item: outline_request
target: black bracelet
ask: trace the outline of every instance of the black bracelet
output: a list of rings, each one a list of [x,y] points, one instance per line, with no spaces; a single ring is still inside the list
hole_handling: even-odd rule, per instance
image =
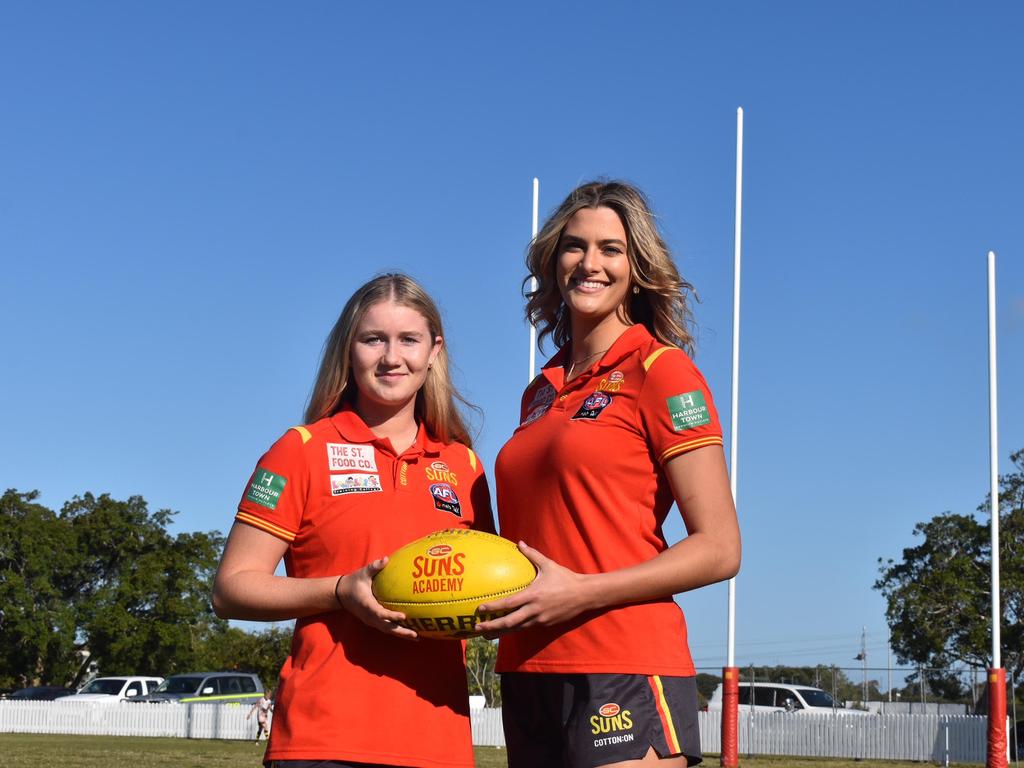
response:
[[[343,575],[339,576],[336,582],[334,589],[334,595],[339,606],[340,607],[345,608],[338,593],[338,589],[344,577],[344,573]]]

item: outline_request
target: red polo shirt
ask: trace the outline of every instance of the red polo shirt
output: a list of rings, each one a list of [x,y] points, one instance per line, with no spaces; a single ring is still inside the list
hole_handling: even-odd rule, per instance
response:
[[[723,443],[712,397],[701,374],[683,351],[656,342],[642,324],[629,327],[591,369],[566,384],[564,378],[565,349],[552,358],[522,396],[521,424],[499,454],[495,469],[501,535],[523,541],[569,569],[583,573],[609,572],[650,560],[668,547],[661,527],[674,500],[663,466],[671,459],[695,448]],[[498,671],[619,673],[687,676],[696,674],[689,651],[683,612],[670,596],[661,599],[582,614],[566,624],[516,631],[500,638]]]
[[[349,573],[415,539],[439,529],[463,527],[494,531],[488,491],[480,462],[471,450],[460,444],[443,444],[430,438],[421,427],[414,445],[398,456],[387,439],[378,439],[352,410],[345,410],[311,425],[289,429],[260,460],[239,505],[236,519],[289,542],[284,561],[289,577],[323,577]],[[473,766],[463,648],[460,642],[424,639],[414,642],[391,637],[371,628],[341,609],[296,620],[292,651],[281,672],[267,760],[335,760],[417,766]]]

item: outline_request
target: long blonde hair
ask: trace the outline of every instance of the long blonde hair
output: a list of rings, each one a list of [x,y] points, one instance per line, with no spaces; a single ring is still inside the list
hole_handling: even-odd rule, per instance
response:
[[[569,341],[571,336],[570,319],[563,303],[555,275],[561,236],[570,218],[581,209],[607,207],[619,216],[627,235],[627,255],[630,266],[631,284],[640,290],[628,294],[625,307],[629,321],[643,324],[654,337],[663,343],[681,347],[692,355],[694,340],[689,328],[692,324],[692,315],[685,293],[693,293],[693,286],[680,276],[668,247],[660,234],[648,200],[638,188],[621,181],[589,181],[574,189],[547,220],[527,251],[526,263],[530,276],[524,280],[524,287],[531,277],[537,279],[537,290],[527,292],[526,316],[528,321],[538,327],[541,341],[549,335],[558,347]]]
[[[404,274],[391,273],[378,276],[356,290],[346,304],[325,343],[322,358],[305,416],[306,423],[311,423],[335,413],[345,404],[355,404],[356,391],[351,372],[351,348],[356,329],[369,308],[378,302],[391,301],[415,310],[426,320],[431,340],[444,335],[440,313],[435,303],[418,283]],[[447,345],[443,344],[427,373],[424,384],[416,395],[415,416],[433,438],[445,443],[459,442],[471,447],[472,441],[465,422],[456,405],[456,401],[469,408],[475,408],[458,393],[451,381]]]

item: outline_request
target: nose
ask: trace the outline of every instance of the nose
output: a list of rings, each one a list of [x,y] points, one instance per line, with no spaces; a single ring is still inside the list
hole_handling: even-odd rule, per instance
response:
[[[600,268],[600,249],[595,245],[591,245],[586,248],[580,263],[581,268],[588,274],[597,272]]]
[[[390,366],[396,366],[400,364],[400,359],[398,352],[397,344],[391,343],[390,342],[385,345],[382,360],[385,365]]]

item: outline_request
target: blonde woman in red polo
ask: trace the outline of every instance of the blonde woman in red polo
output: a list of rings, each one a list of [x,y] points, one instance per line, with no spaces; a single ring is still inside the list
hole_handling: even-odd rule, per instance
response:
[[[468,699],[462,647],[457,641],[415,640],[417,633],[398,624],[405,616],[382,607],[371,594],[371,579],[386,565],[386,553],[438,529],[465,527],[493,531],[488,488],[455,401],[460,399],[450,380],[440,316],[433,301],[412,279],[402,275],[384,275],[360,287],[349,300],[328,339],[304,425],[289,430],[260,458],[241,500],[214,586],[214,607],[220,617],[253,620],[297,619],[291,652],[280,674],[273,725],[265,760],[276,768],[371,766],[425,766],[429,768],[468,768],[473,765]],[[283,558],[287,576],[274,575]]]
[[[691,286],[680,277],[644,196],[634,186],[615,181],[588,183],[573,191],[548,220],[528,251],[527,264],[539,287],[528,295],[527,317],[561,347],[523,394],[520,425],[498,456],[495,469],[501,535],[514,539],[539,570],[536,582],[520,594],[482,607],[487,610],[514,609],[508,616],[479,625],[490,634],[501,634],[498,661],[510,768],[595,768],[599,766],[686,766],[700,762],[695,671],[687,643],[685,618],[673,595],[734,576],[740,563],[740,536],[729,485],[718,419],[708,385],[689,357],[692,344],[686,295]],[[688,536],[670,547],[662,528],[673,501],[679,506]]]

